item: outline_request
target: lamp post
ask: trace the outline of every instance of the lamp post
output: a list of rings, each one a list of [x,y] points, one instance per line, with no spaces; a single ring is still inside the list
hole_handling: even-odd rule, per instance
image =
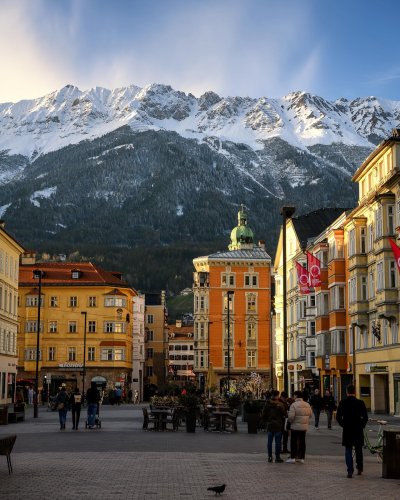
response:
[[[287,394],[288,392],[288,382],[287,359],[287,306],[286,302],[287,294],[287,268],[286,235],[286,227],[287,219],[293,215],[295,211],[295,207],[291,206],[283,206],[280,212],[283,218],[282,238],[283,254],[283,345],[284,365],[283,369],[284,373],[284,389]]]
[[[87,324],[87,312],[82,310],[81,314],[84,315],[84,339],[83,360],[83,370],[82,391],[82,400],[84,403],[85,397],[85,381],[86,361],[86,344]]]
[[[229,290],[231,291],[227,291],[227,330],[228,348],[227,379],[227,388],[228,394],[230,391],[230,310],[231,298],[234,294],[234,291]]]
[[[37,333],[36,346],[36,359],[35,382],[35,387],[34,410],[34,418],[38,418],[38,399],[39,377],[39,357],[40,349],[39,351],[40,343],[40,327],[41,305],[41,294],[42,278],[44,273],[39,269],[35,269],[33,272],[33,278],[38,280],[38,292],[37,315],[37,322],[36,329]]]

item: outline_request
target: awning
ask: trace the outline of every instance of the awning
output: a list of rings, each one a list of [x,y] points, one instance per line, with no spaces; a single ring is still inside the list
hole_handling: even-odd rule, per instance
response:
[[[112,340],[108,340],[110,341],[102,341],[100,342],[100,346],[122,346],[126,347],[126,342],[124,341]]]

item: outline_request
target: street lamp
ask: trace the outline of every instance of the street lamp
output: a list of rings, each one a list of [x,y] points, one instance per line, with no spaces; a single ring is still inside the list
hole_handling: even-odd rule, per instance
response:
[[[37,332],[36,353],[36,359],[35,382],[35,392],[36,392],[34,400],[34,418],[38,418],[38,404],[39,372],[39,357],[40,349],[39,351],[40,341],[40,326],[41,304],[41,293],[42,279],[44,272],[39,269],[35,269],[33,272],[33,278],[38,280],[38,291],[37,314],[37,323],[36,328]]]
[[[231,291],[227,291],[227,333],[228,345],[227,376],[227,388],[228,394],[230,391],[230,310],[231,298],[234,294],[234,291],[229,290]]]
[[[284,373],[284,391],[288,394],[288,382],[287,359],[287,305],[286,301],[287,295],[287,266],[286,243],[286,226],[287,220],[294,214],[295,210],[295,206],[283,206],[280,212],[283,218],[282,238],[283,254],[283,343],[284,365],[283,369]]]
[[[83,360],[83,371],[82,392],[82,400],[84,403],[85,393],[85,381],[86,361],[86,344],[87,324],[87,312],[82,310],[81,314],[84,315],[84,339]]]

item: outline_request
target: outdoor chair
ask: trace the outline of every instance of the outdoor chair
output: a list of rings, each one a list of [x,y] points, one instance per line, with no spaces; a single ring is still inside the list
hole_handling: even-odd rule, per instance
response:
[[[172,425],[172,429],[173,431],[177,431],[179,428],[179,411],[175,408],[170,416],[167,416],[165,420],[165,424],[167,431],[168,429],[167,425],[170,424]]]
[[[212,431],[219,430],[219,419],[215,416],[214,416],[212,412],[207,410],[205,413],[204,420],[204,430]]]
[[[239,411],[238,409],[234,409],[232,412],[232,416],[227,416],[226,420],[225,421],[225,429],[228,430],[230,426],[234,432],[237,432],[237,418]]]
[[[15,442],[17,437],[17,435],[10,435],[3,438],[0,438],[0,455],[4,455],[6,456],[9,474],[13,472],[12,468],[11,459],[11,453]]]
[[[143,416],[143,425],[142,429],[144,430],[154,430],[156,427],[157,423],[157,419],[149,414],[147,408],[142,408]],[[150,429],[148,428],[148,424],[150,423],[153,423],[153,427]]]

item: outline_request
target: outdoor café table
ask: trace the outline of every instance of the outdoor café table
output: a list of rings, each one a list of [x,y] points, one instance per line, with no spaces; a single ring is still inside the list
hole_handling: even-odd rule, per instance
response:
[[[219,430],[221,431],[225,431],[225,427],[226,417],[228,416],[232,416],[232,415],[229,411],[225,411],[217,410],[213,412],[213,415],[219,418]]]
[[[165,419],[164,417],[171,415],[171,409],[166,407],[167,408],[154,408],[151,410],[151,414],[157,418],[157,422],[156,427],[157,430],[165,430],[166,426],[165,425]]]

